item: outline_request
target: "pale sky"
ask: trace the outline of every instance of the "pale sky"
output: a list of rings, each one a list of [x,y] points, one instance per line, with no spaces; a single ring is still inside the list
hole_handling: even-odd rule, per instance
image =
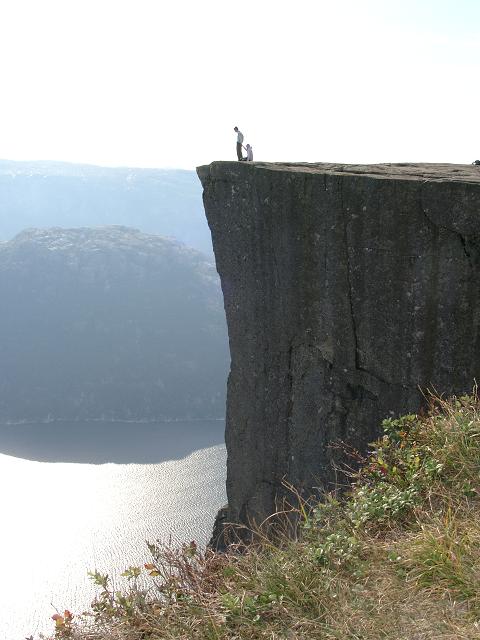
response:
[[[480,157],[480,0],[241,0],[81,0],[2,0],[0,6],[0,158],[22,160],[58,160],[115,166],[170,167],[191,168],[217,159],[236,159],[234,125],[238,125],[254,148],[255,160],[362,163],[420,161],[468,163]]]

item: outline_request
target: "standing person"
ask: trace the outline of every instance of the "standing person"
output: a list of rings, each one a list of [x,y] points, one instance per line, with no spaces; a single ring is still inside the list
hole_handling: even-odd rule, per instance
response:
[[[247,152],[247,155],[246,160],[249,161],[253,161],[253,149],[251,145],[247,143],[246,147],[245,148]]]
[[[236,147],[237,157],[239,161],[243,161],[242,149],[242,145],[244,137],[242,133],[238,128],[236,125],[233,130],[237,133],[237,140]]]

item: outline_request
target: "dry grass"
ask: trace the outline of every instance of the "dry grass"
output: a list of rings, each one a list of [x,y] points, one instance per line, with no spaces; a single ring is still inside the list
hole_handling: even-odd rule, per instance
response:
[[[95,576],[100,592],[88,615],[57,623],[56,637],[80,640],[401,640],[480,640],[480,420],[478,399],[475,395],[447,402],[436,398],[427,416],[409,416],[384,422],[384,437],[377,441],[361,470],[355,476],[350,494],[338,501],[332,496],[303,514],[297,539],[261,540],[243,553],[217,554],[210,550],[201,553],[193,544],[177,550],[156,545],[151,546],[152,561],[141,571],[133,567],[127,571],[131,588],[125,594],[113,594],[105,577]],[[147,588],[142,587],[142,575],[150,581]]]

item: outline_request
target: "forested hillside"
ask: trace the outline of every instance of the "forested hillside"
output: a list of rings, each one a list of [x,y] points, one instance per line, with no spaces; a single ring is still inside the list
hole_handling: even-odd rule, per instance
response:
[[[29,230],[0,245],[0,299],[3,303],[0,318],[0,421],[59,419],[125,419],[138,420],[215,418],[224,416],[224,392],[228,363],[228,346],[221,293],[215,268],[201,253],[159,236],[149,235],[124,227],[108,227],[101,229],[67,229]]]

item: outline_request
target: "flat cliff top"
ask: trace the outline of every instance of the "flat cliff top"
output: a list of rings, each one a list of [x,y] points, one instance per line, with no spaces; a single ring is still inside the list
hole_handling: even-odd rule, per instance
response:
[[[216,161],[208,165],[204,165],[197,168],[197,172],[201,180],[210,176],[218,176],[227,174],[232,177],[236,174],[245,176],[244,172],[262,170],[286,172],[360,176],[382,179],[451,182],[457,182],[480,183],[480,167],[470,164],[426,163],[391,163],[362,165],[358,164],[315,163],[276,163],[256,162]]]

